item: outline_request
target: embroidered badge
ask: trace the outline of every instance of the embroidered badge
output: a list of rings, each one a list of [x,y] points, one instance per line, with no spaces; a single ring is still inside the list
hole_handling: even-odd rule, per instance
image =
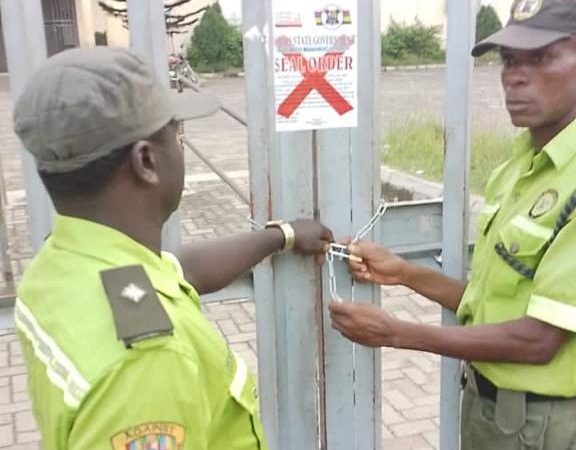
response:
[[[553,209],[556,204],[558,200],[558,192],[555,190],[548,190],[542,193],[530,210],[529,215],[532,218],[537,218],[545,214]]]
[[[524,21],[529,19],[533,17],[541,11],[543,0],[517,0],[517,1],[513,8],[513,13],[512,13],[514,20],[519,21]]]
[[[114,435],[111,439],[113,450],[181,450],[184,448],[185,434],[185,429],[180,425],[174,423],[164,422],[148,422],[124,430]]]

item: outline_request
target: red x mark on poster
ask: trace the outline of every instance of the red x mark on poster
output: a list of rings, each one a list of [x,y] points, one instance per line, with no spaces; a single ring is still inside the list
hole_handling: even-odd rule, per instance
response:
[[[298,67],[304,78],[280,105],[278,109],[278,114],[286,118],[289,118],[314,89],[336,110],[340,116],[354,109],[349,103],[325,78],[328,70],[316,69],[311,69],[309,62],[301,53],[287,51],[282,54],[293,62],[294,67]],[[341,48],[339,51],[329,51],[317,61],[317,67],[322,67],[331,58],[336,58],[341,57],[344,53]]]

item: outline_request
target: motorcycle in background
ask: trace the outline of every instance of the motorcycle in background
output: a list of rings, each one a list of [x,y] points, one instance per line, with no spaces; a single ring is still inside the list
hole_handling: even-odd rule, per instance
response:
[[[200,81],[198,75],[193,70],[186,59],[181,55],[176,55],[172,54],[168,56],[169,74],[171,88],[175,88],[179,93],[182,92],[185,86],[184,80],[188,81],[197,87],[200,87]]]

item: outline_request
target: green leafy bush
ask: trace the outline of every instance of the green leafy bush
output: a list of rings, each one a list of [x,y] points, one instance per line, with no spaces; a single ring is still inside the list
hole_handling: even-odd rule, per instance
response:
[[[240,31],[228,23],[222,15],[219,5],[216,3],[205,12],[200,23],[194,30],[188,51],[187,57],[192,67],[199,72],[221,72],[226,71],[232,68],[239,68],[243,66],[243,60],[242,37]]]
[[[492,34],[502,29],[502,25],[498,16],[496,12],[492,6],[488,5],[482,5],[477,15],[476,20],[476,43],[486,38]]]
[[[444,51],[442,49],[440,38],[440,26],[425,26],[420,20],[416,19],[415,24],[407,25],[392,21],[386,33],[382,35],[381,39],[382,49],[382,64],[387,65],[427,63],[438,62],[442,62],[445,57]]]

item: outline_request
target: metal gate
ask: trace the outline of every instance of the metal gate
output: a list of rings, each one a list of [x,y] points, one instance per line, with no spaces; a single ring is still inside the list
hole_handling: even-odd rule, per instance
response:
[[[1,13],[0,15],[0,73],[7,72],[7,62],[4,43]]]
[[[45,27],[47,47],[47,54],[50,56],[66,49],[79,46],[79,39],[75,4],[74,0],[42,0],[42,5]]]

